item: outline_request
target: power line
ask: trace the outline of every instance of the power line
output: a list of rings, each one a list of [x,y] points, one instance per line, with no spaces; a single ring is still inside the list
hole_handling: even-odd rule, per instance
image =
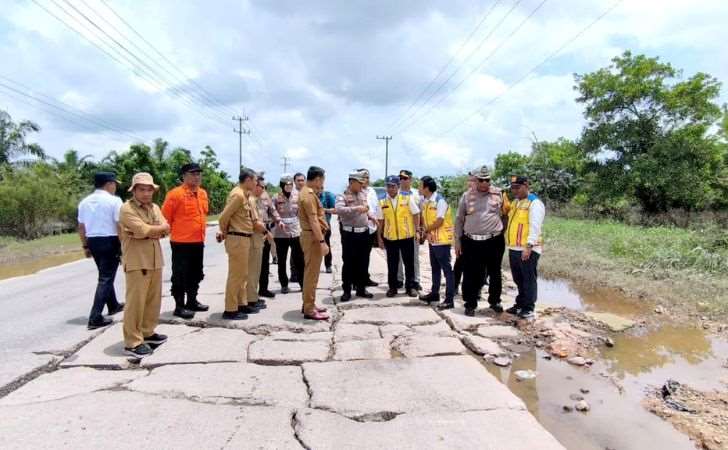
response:
[[[543,6],[548,0],[542,0],[492,51],[475,67],[448,92],[439,99],[436,103],[432,104],[422,113],[418,119],[414,119],[408,124],[404,128],[400,129],[400,133],[407,130],[424,117],[425,117],[427,113],[440,105],[456,91],[475,73],[482,69],[486,62],[506,44],[510,41],[510,39],[522,29],[525,25]]]
[[[521,83],[538,70],[542,66],[552,59],[557,55],[587,32],[591,28],[599,22],[621,4],[623,0],[617,0],[616,2],[573,36],[567,40],[558,48],[544,59],[533,67],[516,81],[508,86],[505,90],[487,102],[484,107],[478,109],[451,127],[436,136],[436,139],[452,132],[476,116],[484,112],[487,107],[493,104],[516,86]]]
[[[73,10],[107,38],[118,47],[122,49],[129,57],[123,56],[128,60],[138,69],[141,66],[146,74],[150,76],[158,85],[163,90],[169,90],[189,105],[195,104],[190,99],[186,98],[184,92],[175,86],[167,86],[169,83],[164,76],[160,75],[158,71],[152,67],[130,50],[122,43],[116,39],[89,17],[80,10],[68,0],[62,0]],[[211,116],[205,116],[209,119],[222,121],[222,118],[216,119]],[[56,6],[62,8],[55,0],[51,0]],[[200,114],[204,114],[195,108],[194,109]],[[138,62],[138,64],[133,62],[132,59]]]
[[[477,32],[485,22],[498,4],[502,1],[500,0],[496,0],[484,14],[476,26],[462,43],[456,52],[440,70],[437,74],[419,94],[399,118],[390,125],[390,129],[394,129],[407,114],[420,100],[439,79],[442,74],[448,69]],[[463,61],[466,62],[473,53],[472,51],[469,56]]]
[[[120,134],[135,140],[143,142],[145,139],[139,136],[135,135],[115,126],[111,125],[107,122],[96,119],[85,113],[81,112],[69,105],[57,100],[53,100],[56,104],[20,90],[0,81],[0,87],[12,92],[17,96],[21,96],[32,100],[42,105],[46,105],[46,108],[41,108],[45,111],[77,124],[82,124],[85,128],[90,126],[86,122],[93,124],[98,128],[103,128],[109,131]],[[70,119],[61,115],[59,112],[50,112],[47,108],[51,108],[76,117],[79,119]],[[28,90],[28,87],[6,77],[0,75],[1,78],[24,88]],[[83,121],[81,123],[77,120]],[[51,97],[43,95],[45,97]]]
[[[398,124],[401,126],[416,117],[427,105],[454,77],[471,57],[480,50],[480,49],[493,35],[507,19],[513,13],[523,0],[517,0],[511,7],[481,40],[476,48],[473,49],[460,66],[459,66],[433,91],[421,105],[407,117],[406,117]]]

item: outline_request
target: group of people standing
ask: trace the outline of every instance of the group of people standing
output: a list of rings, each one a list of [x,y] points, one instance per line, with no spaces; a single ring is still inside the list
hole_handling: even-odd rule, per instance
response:
[[[268,285],[271,254],[276,265],[282,294],[290,292],[289,283],[298,283],[302,291],[302,317],[312,320],[329,320],[326,308],[316,304],[316,289],[323,261],[326,273],[332,271],[330,244],[332,214],[339,216],[343,261],[341,302],[348,302],[354,295],[365,298],[374,297],[366,288],[379,285],[369,275],[370,253],[376,246],[385,250],[388,270],[386,295],[393,298],[403,287],[406,294],[443,309],[453,308],[457,285],[450,258],[454,247],[457,267],[462,267],[462,291],[466,315],[473,316],[487,275],[489,307],[500,314],[501,262],[506,246],[514,280],[519,291],[515,306],[506,311],[526,319],[532,318],[536,295],[536,268],[542,248],[541,226],[545,212],[542,202],[530,192],[527,178],[518,175],[511,179],[512,200],[492,184],[486,166],[471,172],[468,190],[463,195],[454,215],[432,176],[421,177],[418,191],[412,189],[413,176],[409,169],[385,178],[386,192],[382,199],[369,184],[369,171],[361,168],[349,174],[347,190],[337,196],[324,190],[325,170],[312,165],[306,174],[283,175],[279,181],[280,192],[270,197],[263,174],[243,168],[219,218],[218,242],[224,242],[228,263],[223,320],[243,320],[267,307],[265,298],[275,298]],[[124,203],[114,195],[119,184],[114,173],[102,172],[95,174],[95,191],[80,203],[78,216],[80,237],[87,256],[94,258],[100,275],[87,328],[92,329],[110,325],[111,319],[102,315],[105,305],[110,316],[124,310],[124,352],[139,358],[153,353],[152,347],[166,342],[166,336],[155,332],[160,314],[163,258],[160,240],[169,235],[172,254],[171,294],[175,302],[174,315],[187,320],[210,308],[198,301],[198,288],[204,276],[203,261],[209,203],[198,164],[190,163],[180,169],[181,184],[167,193],[161,208],[152,202],[158,188],[150,174],[142,172],[133,176],[130,189],[131,198]],[[422,295],[419,277],[419,246],[428,241],[432,276],[431,292]],[[126,304],[117,300],[113,284],[120,262],[126,277]],[[440,302],[440,288],[443,274],[446,287],[444,300]]]

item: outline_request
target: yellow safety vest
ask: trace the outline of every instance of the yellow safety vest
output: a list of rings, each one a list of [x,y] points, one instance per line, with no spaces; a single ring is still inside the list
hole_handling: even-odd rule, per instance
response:
[[[452,217],[449,205],[445,215],[443,224],[438,228],[431,232],[432,239],[430,241],[430,245],[451,245],[454,240],[454,230]],[[426,228],[435,223],[438,218],[437,213],[437,204],[442,197],[438,194],[432,194],[435,195],[434,202],[429,201],[425,201],[422,213],[422,217],[425,228]]]
[[[507,242],[507,246],[512,247],[526,247],[529,233],[529,212],[532,201],[536,200],[537,196],[531,192],[526,199],[518,200],[511,204],[510,210],[508,216],[508,223],[506,235]],[[542,236],[539,236],[534,246],[541,246],[543,243]]]
[[[415,232],[414,217],[410,210],[410,196],[406,195],[398,194],[396,201],[396,209],[388,195],[380,201],[380,205],[384,219],[383,237],[387,240],[398,240],[412,238],[415,236]]]

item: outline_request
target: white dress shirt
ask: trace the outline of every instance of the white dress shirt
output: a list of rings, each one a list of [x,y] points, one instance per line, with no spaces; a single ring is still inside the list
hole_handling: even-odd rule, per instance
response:
[[[406,197],[408,200],[409,209],[412,215],[417,215],[420,213],[420,209],[416,202],[414,196],[408,195]],[[398,200],[399,194],[393,198],[388,195],[387,194],[386,198],[390,203],[392,207],[395,211],[395,215],[398,205]],[[378,210],[378,214],[377,218],[380,220],[384,220],[384,216],[383,212],[380,207]]]
[[[532,251],[541,254],[543,251],[543,246],[539,244],[542,231],[542,228],[545,217],[545,205],[538,197],[531,202],[529,210],[529,231],[527,239],[527,243],[532,245]],[[508,246],[510,250],[522,251],[524,248],[520,246]],[[516,201],[514,201],[511,207],[516,207]]]
[[[111,194],[103,189],[97,189],[81,201],[78,208],[78,223],[84,225],[87,237],[96,237],[117,236],[118,232],[117,227],[120,209],[123,203],[120,197]]]
[[[380,209],[379,202],[376,192],[372,187],[367,187],[366,191],[367,197],[367,201],[369,208],[369,213],[370,217],[378,218]],[[375,220],[369,220],[368,225],[370,235],[371,234],[375,233],[377,229],[377,224]]]

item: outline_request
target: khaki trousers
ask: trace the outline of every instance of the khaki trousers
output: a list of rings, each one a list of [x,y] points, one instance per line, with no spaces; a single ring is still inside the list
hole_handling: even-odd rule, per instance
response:
[[[251,245],[251,238],[242,236],[231,235],[227,235],[225,242],[225,249],[228,256],[228,274],[225,293],[225,311],[230,312],[237,312],[239,306],[243,305],[247,305],[247,295],[246,290],[248,278],[248,264]]]
[[[162,270],[158,269],[129,271],[125,273],[126,281],[126,304],[124,308],[123,325],[123,331],[125,347],[133,348],[144,343],[144,338],[152,335],[158,323],[161,305],[162,283]]]
[[[323,256],[321,249],[321,244],[314,237],[313,233],[310,231],[303,230],[300,236],[300,241],[304,256],[304,274],[302,295],[304,314],[313,314],[315,306],[316,293]]]
[[[255,303],[258,299],[258,291],[260,275],[262,264],[262,258],[264,243],[264,236],[257,232],[251,239],[251,245],[249,253],[247,287],[247,299],[248,303]]]

